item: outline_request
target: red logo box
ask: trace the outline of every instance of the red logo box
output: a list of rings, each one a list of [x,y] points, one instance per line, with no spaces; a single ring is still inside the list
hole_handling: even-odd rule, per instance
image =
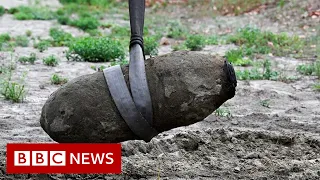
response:
[[[28,173],[104,173],[121,174],[121,144],[68,144],[44,143],[40,144],[32,143],[27,143],[21,144],[11,143],[7,145],[7,174]]]

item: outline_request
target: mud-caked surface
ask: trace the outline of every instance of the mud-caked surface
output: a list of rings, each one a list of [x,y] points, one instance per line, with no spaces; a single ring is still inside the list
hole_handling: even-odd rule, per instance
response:
[[[186,51],[184,52],[176,52],[146,60],[146,74],[152,100],[153,104],[153,127],[159,132],[178,127],[192,124],[202,120],[209,115],[226,101],[234,96],[235,90],[229,76],[224,58],[219,56],[215,56]],[[95,142],[116,143],[128,140],[136,139],[140,139],[132,133],[121,116],[111,97],[106,81],[102,72],[82,76],[71,81],[53,93],[49,98],[43,108],[40,121],[42,127],[50,136],[54,140],[58,142],[86,142],[91,143]],[[124,76],[128,84],[128,66],[123,66]]]
[[[238,179],[320,179],[320,93],[314,90],[313,85],[320,82],[315,76],[304,76],[297,73],[296,67],[301,64],[312,63],[316,60],[315,46],[308,46],[309,52],[304,52],[302,58],[276,57],[269,55],[265,56],[273,63],[272,69],[279,71],[285,76],[296,76],[295,80],[282,82],[265,80],[253,81],[238,81],[236,96],[223,104],[221,108],[227,110],[227,117],[221,117],[214,113],[201,122],[185,127],[176,128],[162,133],[147,143],[138,140],[122,142],[122,175],[80,175],[76,174],[68,175],[57,174],[53,175],[6,175],[6,144],[12,142],[53,142],[41,127],[39,122],[42,107],[51,94],[60,87],[50,83],[50,77],[56,73],[71,80],[77,77],[94,73],[90,65],[108,65],[108,63],[101,63],[97,64],[81,62],[70,62],[66,61],[64,52],[67,48],[52,48],[42,53],[32,47],[22,48],[16,48],[13,53],[0,52],[0,62],[9,62],[15,58],[35,52],[39,58],[34,65],[25,65],[16,63],[13,79],[26,73],[26,83],[27,95],[24,103],[14,103],[1,99],[0,104],[0,179],[120,179]],[[309,17],[309,12],[316,11],[319,3],[315,0],[305,0],[299,1],[293,0],[286,3],[283,8],[277,6],[266,10],[259,14],[254,13],[236,17],[228,16],[207,17],[200,19],[195,18],[186,20],[192,28],[219,34],[225,34],[247,25],[278,33],[283,32],[313,39],[317,36],[320,17]],[[15,35],[23,35],[28,28],[37,36],[48,36],[49,27],[57,25],[56,21],[17,21],[10,15],[6,14],[0,18],[0,33],[11,32]],[[206,46],[200,53],[224,55],[228,50],[238,48],[232,45]],[[52,54],[60,57],[60,64],[55,67],[44,66],[41,59]],[[10,7],[28,3],[28,1],[8,0],[1,0],[0,4]],[[74,28],[67,26],[61,27],[76,36],[85,34]],[[166,54],[172,51],[171,45],[159,47],[159,55]],[[184,16],[178,13],[174,18]],[[49,1],[53,4],[60,4],[55,1]]]

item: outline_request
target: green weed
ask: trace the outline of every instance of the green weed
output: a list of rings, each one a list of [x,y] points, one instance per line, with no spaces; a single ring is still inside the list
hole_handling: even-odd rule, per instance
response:
[[[8,12],[10,14],[14,14],[18,12],[19,11],[17,7],[13,7],[9,9]]]
[[[1,73],[0,74],[4,76],[4,78],[0,78],[0,93],[6,100],[10,100],[13,102],[21,102],[24,100],[26,93],[25,87],[23,83],[24,79],[26,74],[24,74],[20,80],[22,82],[16,82],[12,80],[12,69],[13,71],[12,64],[11,63],[10,67],[5,67],[6,69],[6,71]]]
[[[3,42],[10,41],[11,38],[9,34],[5,33],[6,34],[0,34],[0,41]]]
[[[90,68],[96,71],[102,72],[105,68],[108,68],[106,66],[102,65],[98,67],[94,65],[93,65],[91,66],[90,67]]]
[[[116,37],[130,37],[130,27],[126,27],[114,25],[113,27],[112,25],[111,32],[112,32],[111,36]]]
[[[149,37],[144,38],[144,53],[147,55],[158,55],[158,51],[159,43],[157,38],[153,36]]]
[[[69,51],[67,52],[67,56],[66,56],[68,60],[79,61],[100,62],[106,62],[118,59],[123,59],[125,56],[125,52],[123,48],[119,42],[114,40],[107,37],[98,37],[100,38],[93,37],[83,37],[76,39],[73,44],[72,42],[69,46]]]
[[[49,40],[40,40],[38,43],[34,44],[34,48],[38,49],[40,53],[41,52],[42,52],[46,50],[50,47],[51,47],[51,41]]]
[[[320,83],[313,85],[313,89],[317,91],[320,91]]]
[[[61,15],[57,17],[57,21],[61,24],[64,25],[68,25],[70,22],[71,21],[69,17],[64,15]]]
[[[253,61],[249,59],[245,58],[244,59],[245,54],[241,48],[236,50],[231,50],[226,53],[226,57],[228,61],[235,65],[240,66],[248,66],[253,64]]]
[[[70,22],[69,21],[69,25],[71,25],[79,28],[80,29],[84,31],[93,30],[98,28],[100,24],[98,19],[92,16],[90,17],[81,17],[78,19],[74,20]]]
[[[182,22],[176,21],[170,21],[167,26],[168,27],[167,32],[167,37],[177,39],[182,39],[186,38],[186,37],[188,33],[187,28],[180,23]]]
[[[34,64],[34,62],[35,62],[37,58],[35,53],[31,53],[30,56],[24,56],[19,58],[18,61],[23,64],[30,63],[30,64]]]
[[[270,108],[270,99],[267,99],[260,101],[261,106],[265,107]]]
[[[236,75],[237,79],[242,80],[263,80],[261,79],[270,80],[276,80],[278,79],[279,73],[276,71],[272,71],[271,68],[271,63],[269,60],[265,60],[263,63],[262,71],[257,68],[252,68],[254,69],[239,71],[241,70],[236,71]]]
[[[51,28],[50,31],[50,36],[52,37],[53,41],[51,44],[54,46],[65,46],[73,40],[73,38],[71,34],[64,31],[60,29],[56,28]]]
[[[58,76],[60,75],[54,74],[53,74],[51,78],[51,83],[57,85],[64,84],[68,82],[69,81],[65,78]]]
[[[8,34],[0,34],[0,51],[6,49],[6,46],[9,46],[9,42],[11,39],[10,35]]]
[[[43,63],[48,66],[57,66],[58,64],[58,58],[53,55],[50,56],[43,59]]]
[[[92,29],[94,30],[87,30],[86,32],[91,36],[101,36],[104,34],[102,32],[97,29]]]
[[[236,44],[242,46],[252,53],[256,53],[265,54],[272,53],[276,55],[282,55],[294,53],[298,53],[303,46],[304,46],[304,42],[300,40],[297,36],[290,37],[285,34],[274,34],[271,32],[266,31],[262,31],[255,28],[247,27],[239,30],[236,34],[229,37],[228,41]]]
[[[188,50],[188,49],[185,44],[186,43],[176,43],[173,45],[172,46],[173,51]]]
[[[35,7],[21,6],[17,8],[16,8],[13,13],[15,18],[19,20],[51,20],[55,18],[55,13],[48,9],[43,7]]]
[[[69,4],[77,4],[89,6],[93,6],[99,8],[106,8],[114,6],[119,4],[119,2],[115,0],[101,1],[103,0],[59,0],[60,2],[61,3],[66,5]]]
[[[208,36],[210,37],[206,37],[205,44],[208,45],[218,45],[219,44],[218,37],[216,36]]]
[[[15,38],[15,42],[17,46],[26,47],[28,47],[29,43],[29,41],[28,37],[24,35],[19,35],[21,36],[16,36]]]
[[[230,110],[229,110],[225,108],[219,108],[215,110],[214,113],[216,116],[223,117],[228,117],[228,118],[232,117]]]
[[[272,71],[271,68],[271,62],[269,60],[265,60],[263,63],[263,79],[272,80],[276,80],[278,77],[279,73],[275,71]]]
[[[110,66],[111,65],[112,66],[119,65],[123,66],[121,65],[126,65],[130,63],[126,60],[118,60],[116,61],[111,62]]]
[[[27,30],[25,34],[26,34],[27,37],[31,37],[32,33],[32,31],[31,30]]]
[[[5,8],[2,6],[0,6],[0,15],[1,17],[4,13],[5,15]]]
[[[0,75],[10,75],[9,78],[11,78],[12,71],[16,68],[16,66],[15,62],[11,60],[9,64],[1,64],[0,67]],[[3,78],[0,78],[1,81]]]
[[[123,48],[125,48],[129,47],[130,41],[130,27],[126,26],[122,26],[114,25],[111,27],[111,33],[109,37],[113,38],[114,39],[115,39],[120,42]]]
[[[191,35],[190,37],[189,35],[185,42],[186,47],[192,51],[197,51],[201,50],[205,47],[206,41],[205,43],[205,38],[201,35]]]
[[[5,81],[0,85],[2,86],[1,90],[1,94],[3,95],[6,100],[12,100],[14,102],[22,102],[25,97],[26,92],[25,87],[25,86],[19,83],[12,81]]]
[[[306,64],[304,65],[298,65],[297,70],[298,72],[304,75],[312,75],[314,71],[314,67],[313,64]]]
[[[282,73],[280,73],[278,79],[276,80],[286,83],[291,83],[296,81],[300,79],[300,77],[296,76],[287,76]]]
[[[97,6],[93,6],[90,4],[88,5],[87,1],[81,1],[80,3],[77,1],[71,1],[73,2],[64,3],[64,6],[56,11],[56,17],[59,23],[63,25],[69,25],[77,27],[85,31],[89,31],[92,30],[97,29],[100,24],[99,21],[100,18],[103,17],[104,12],[104,8],[100,9],[102,8]],[[69,18],[73,15],[77,15],[78,19]],[[109,1],[101,1],[97,0],[97,2],[103,2],[107,3]]]
[[[278,5],[278,7],[283,8],[286,2],[285,0],[281,0],[277,3]]]
[[[302,74],[305,75],[314,75],[319,77],[320,79],[320,61],[317,61],[311,64],[308,64],[300,65],[297,67],[297,71]]]

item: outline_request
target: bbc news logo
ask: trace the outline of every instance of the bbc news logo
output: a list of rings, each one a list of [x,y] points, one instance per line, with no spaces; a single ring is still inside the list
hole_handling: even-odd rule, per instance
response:
[[[66,152],[64,151],[18,151],[14,151],[14,166],[49,166],[49,162],[50,162],[50,166],[65,166],[66,164]]]
[[[37,144],[27,143],[25,144],[7,144],[7,173],[11,174],[20,173],[110,173],[117,174],[121,173],[121,144]]]

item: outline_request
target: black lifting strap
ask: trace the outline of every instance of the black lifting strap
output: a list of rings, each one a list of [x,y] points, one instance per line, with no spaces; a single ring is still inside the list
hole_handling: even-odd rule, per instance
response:
[[[135,135],[147,142],[148,142],[159,133],[153,128],[149,124],[142,115],[137,109],[131,97],[130,93],[128,89],[120,66],[118,65],[104,69],[104,75],[108,85],[110,93],[122,117]]]
[[[158,134],[158,133],[152,126],[153,115],[151,98],[147,82],[145,68],[143,48],[143,30],[144,22],[145,0],[129,0],[130,21],[131,29],[130,54],[129,73],[129,78],[131,94],[127,86],[120,66],[115,66],[104,69],[104,75],[109,88],[110,93],[122,117],[135,135],[147,142],[149,142],[152,138]]]
[[[144,60],[145,60],[143,49],[143,30],[144,24],[145,4],[145,0],[129,0],[129,5],[130,21],[131,31],[130,52],[129,75],[129,79],[132,96],[137,108],[152,126],[153,115],[152,108],[152,104],[149,90],[146,77],[145,66]]]

